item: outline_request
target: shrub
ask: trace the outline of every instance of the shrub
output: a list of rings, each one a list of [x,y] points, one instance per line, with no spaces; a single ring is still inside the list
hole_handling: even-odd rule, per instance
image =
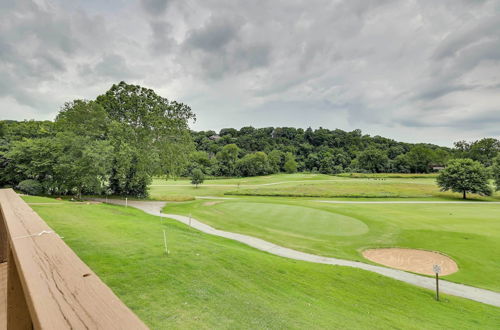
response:
[[[29,179],[20,182],[17,187],[17,189],[26,194],[33,195],[38,195],[42,194],[43,190],[43,186],[42,185],[39,181],[31,179]]]

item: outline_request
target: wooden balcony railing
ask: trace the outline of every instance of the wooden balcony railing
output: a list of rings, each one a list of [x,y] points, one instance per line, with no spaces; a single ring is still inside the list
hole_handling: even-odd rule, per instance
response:
[[[11,189],[0,189],[0,329],[16,330],[23,329],[148,329],[142,322],[100,279],[28,205]]]

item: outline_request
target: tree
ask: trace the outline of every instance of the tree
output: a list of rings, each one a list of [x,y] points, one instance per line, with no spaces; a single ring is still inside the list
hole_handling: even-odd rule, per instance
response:
[[[494,159],[492,169],[493,178],[495,182],[497,192],[499,189],[500,191],[500,155]]]
[[[101,105],[94,101],[75,100],[72,102],[67,102],[57,115],[55,122],[55,126],[58,131],[62,131],[71,132],[78,135],[91,137],[94,139],[98,139],[102,140],[107,138],[107,134],[109,127],[110,120],[105,110]]]
[[[54,182],[56,187],[61,191],[69,193],[74,193],[79,200],[83,193],[94,194],[101,194],[104,190],[108,183],[111,165],[112,148],[108,141],[93,140],[87,137],[68,132],[58,134],[56,140],[60,147],[60,153],[54,166]]]
[[[386,154],[381,150],[373,148],[369,148],[359,153],[358,158],[358,164],[357,164],[360,168],[369,172],[377,173],[384,172],[388,168],[388,164],[389,160]]]
[[[437,182],[441,189],[441,191],[445,191],[450,190],[454,192],[462,193],[463,199],[466,199],[466,193],[474,193],[488,196],[492,194],[492,190],[488,183],[488,173],[484,166],[479,162],[469,159],[454,159],[449,162],[447,167],[441,171],[437,178]]]
[[[202,151],[193,151],[189,156],[189,162],[187,166],[186,176],[192,175],[192,171],[197,168],[201,169],[203,173],[209,175],[213,174],[215,160],[209,156],[208,152]]]
[[[294,156],[291,152],[289,152],[285,154],[285,160],[284,169],[286,173],[293,173],[297,172],[297,163]]]
[[[97,97],[96,102],[103,107],[111,121],[109,132],[109,138],[113,149],[113,155],[117,155],[112,162],[113,166],[110,186],[116,194],[134,195],[140,197],[147,195],[147,187],[153,175],[164,175],[170,177],[177,177],[184,171],[189,159],[189,155],[194,149],[188,125],[190,120],[195,120],[195,116],[189,106],[175,101],[171,101],[158,95],[152,90],[136,85],[130,85],[124,82],[114,85],[104,94]]]
[[[236,165],[240,151],[240,148],[235,144],[229,144],[224,146],[221,151],[217,153],[216,157],[219,163],[219,170],[221,175],[226,176],[230,176],[235,175]]]
[[[413,173],[428,173],[431,169],[431,165],[435,157],[432,149],[422,145],[418,145],[414,147],[405,155],[409,165],[410,165],[410,171]]]
[[[270,166],[272,173],[277,173],[281,171],[283,163],[283,160],[285,156],[283,152],[280,150],[275,149],[268,153],[268,158]]]
[[[195,168],[192,172],[192,174],[191,183],[195,185],[196,188],[198,188],[198,185],[203,183],[204,181],[204,175],[202,171],[198,168]]]
[[[237,173],[242,176],[251,176],[264,175],[268,174],[271,170],[268,159],[267,155],[263,152],[255,152],[257,153],[248,154],[239,160],[238,160],[236,165]]]
[[[488,167],[492,165],[492,160],[498,155],[500,151],[500,140],[492,138],[485,138],[473,142],[459,141],[454,143],[455,147],[456,154],[460,157],[465,158],[470,158],[480,162],[484,165]]]

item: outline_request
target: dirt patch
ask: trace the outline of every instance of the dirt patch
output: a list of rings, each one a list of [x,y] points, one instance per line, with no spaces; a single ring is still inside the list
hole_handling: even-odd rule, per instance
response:
[[[436,252],[414,249],[392,248],[382,248],[380,249],[370,249],[363,251],[363,256],[367,259],[380,264],[394,268],[421,274],[434,275],[433,269],[433,265],[441,265],[441,271],[440,275],[448,275],[458,271],[458,266],[452,259],[440,253]]]
[[[203,206],[212,206],[223,202],[221,201],[211,201],[203,203]]]

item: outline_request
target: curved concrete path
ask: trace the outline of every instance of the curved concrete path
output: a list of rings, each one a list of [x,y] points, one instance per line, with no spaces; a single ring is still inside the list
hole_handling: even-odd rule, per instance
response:
[[[255,237],[216,229],[197,220],[186,216],[171,214],[165,214],[161,213],[162,208],[166,205],[166,202],[144,201],[128,201],[128,205],[139,209],[152,215],[174,219],[187,225],[206,233],[234,240],[263,251],[286,258],[324,264],[352,267],[369,271],[414,285],[431,290],[435,290],[435,279],[402,271],[395,269],[353,261],[315,255],[302,252],[277,245]],[[492,291],[455,283],[443,280],[440,280],[440,291],[444,293],[469,299],[495,306],[500,307],[500,293]],[[108,203],[120,205],[125,205],[125,201],[121,200],[113,200],[109,199]],[[95,199],[104,203],[105,199]]]

